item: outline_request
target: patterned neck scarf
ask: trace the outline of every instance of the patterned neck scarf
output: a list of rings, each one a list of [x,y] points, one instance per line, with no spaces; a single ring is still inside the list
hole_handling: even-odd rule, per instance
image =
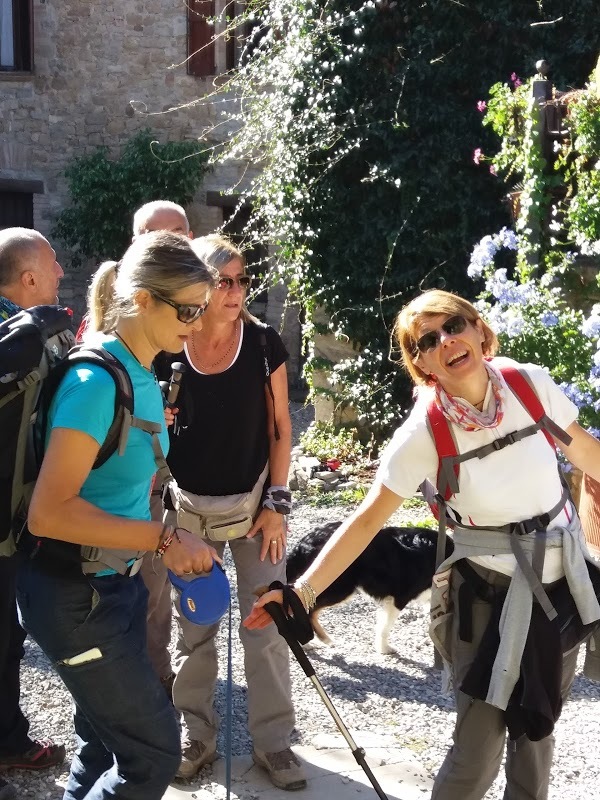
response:
[[[21,309],[20,307],[0,294],[0,320],[6,320],[18,313]]]
[[[493,395],[493,403],[488,405],[488,409],[478,410],[464,399],[450,395],[442,387],[438,381],[435,385],[436,403],[446,418],[460,428],[466,431],[474,431],[487,428],[496,428],[501,422],[504,415],[505,389],[501,374],[489,361],[483,361],[491,384]]]

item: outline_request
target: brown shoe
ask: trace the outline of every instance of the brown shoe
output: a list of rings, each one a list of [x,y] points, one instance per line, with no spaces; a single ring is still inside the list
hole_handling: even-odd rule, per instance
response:
[[[277,787],[289,791],[299,790],[306,787],[306,779],[302,765],[290,748],[277,752],[264,752],[254,747],[252,756],[255,763],[263,768],[268,772],[271,782]]]
[[[175,777],[183,779],[191,779],[199,772],[201,768],[214,762],[218,758],[215,746],[209,747],[202,742],[197,740],[191,740],[183,744],[182,759]]]
[[[62,764],[66,754],[64,745],[57,745],[49,741],[33,741],[31,746],[26,752],[15,755],[7,756],[0,756],[0,770],[14,769],[41,770],[49,768],[53,766]]]

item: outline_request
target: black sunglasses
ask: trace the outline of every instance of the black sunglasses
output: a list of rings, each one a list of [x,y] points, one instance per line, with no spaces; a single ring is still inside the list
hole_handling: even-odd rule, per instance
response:
[[[425,353],[430,352],[436,348],[440,342],[440,330],[451,336],[462,333],[467,328],[467,321],[462,315],[456,315],[451,317],[442,324],[439,329],[427,332],[416,341],[416,347],[420,353]]]
[[[177,318],[179,321],[185,324],[190,324],[194,322],[204,314],[208,304],[207,302],[201,305],[193,304],[179,304],[155,292],[152,292],[152,296],[156,299],[170,306],[176,310]]]
[[[233,287],[235,283],[244,291],[250,287],[252,279],[249,275],[244,275],[233,278],[228,276],[220,276],[217,282],[217,288],[220,290],[229,290]]]

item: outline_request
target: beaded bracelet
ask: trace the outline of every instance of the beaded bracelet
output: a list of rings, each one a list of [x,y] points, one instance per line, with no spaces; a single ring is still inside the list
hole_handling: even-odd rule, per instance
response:
[[[317,594],[314,589],[308,581],[299,581],[294,584],[294,588],[300,592],[302,601],[305,608],[308,613],[316,607]]]
[[[175,538],[179,543],[181,541],[176,528],[171,525],[165,524],[162,529],[157,547],[155,551],[155,557],[162,558],[164,554]]]

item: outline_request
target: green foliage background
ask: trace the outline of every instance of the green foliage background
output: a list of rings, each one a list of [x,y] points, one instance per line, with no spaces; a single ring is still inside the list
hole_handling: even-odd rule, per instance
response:
[[[63,243],[69,249],[71,265],[79,266],[86,257],[102,260],[120,257],[131,241],[131,227],[133,214],[141,205],[152,200],[165,199],[184,205],[190,202],[209,168],[205,154],[196,155],[200,149],[196,141],[182,141],[159,144],[148,129],[133,136],[125,145],[119,158],[111,161],[107,148],[99,148],[93,153],[74,160],[67,168],[66,175],[72,204],[60,214],[51,235]]]
[[[332,319],[332,330],[366,346],[368,354],[358,370],[338,371],[338,399],[358,404],[361,420],[385,436],[410,398],[406,381],[388,357],[390,324],[396,311],[423,288],[440,287],[475,295],[474,286],[465,275],[471,249],[482,234],[508,223],[508,211],[501,201],[506,187],[471,159],[474,148],[496,149],[492,131],[483,129],[476,102],[487,97],[489,86],[516,73],[523,77],[533,74],[535,61],[544,57],[552,65],[551,78],[562,88],[582,85],[598,57],[598,37],[591,20],[597,16],[597,1],[475,0],[423,0],[366,2],[355,0],[285,0],[274,5],[278,12],[256,8],[262,30],[285,30],[286,35],[267,35],[247,66],[226,86],[246,96],[244,111],[237,117],[244,125],[234,144],[227,145],[222,157],[249,155],[259,149],[265,176],[252,187],[257,219],[266,220],[265,235],[280,247],[280,266],[309,310],[318,304],[324,306]],[[261,93],[260,76],[268,75],[271,99]],[[366,374],[371,388],[361,392],[357,387]]]

